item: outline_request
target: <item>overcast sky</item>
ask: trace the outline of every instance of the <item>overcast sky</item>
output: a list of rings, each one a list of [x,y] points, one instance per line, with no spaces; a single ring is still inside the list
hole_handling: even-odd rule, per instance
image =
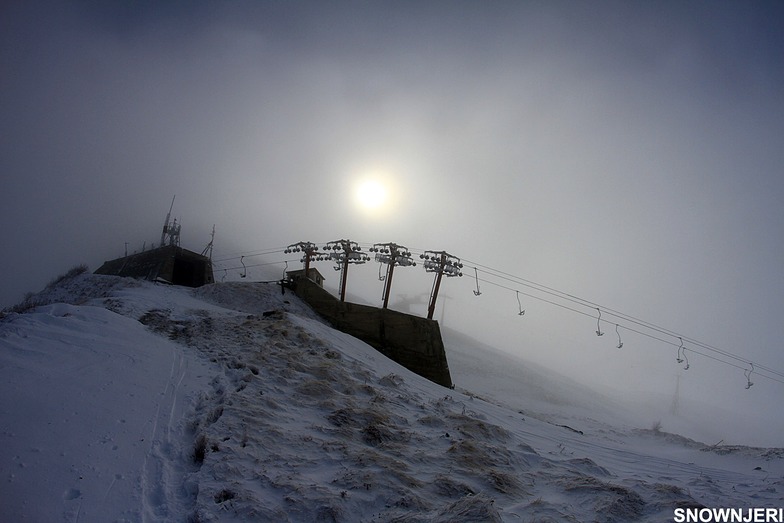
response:
[[[238,279],[238,257],[306,240],[320,243],[345,238],[368,244],[393,241],[415,250],[438,250],[590,300],[784,372],[784,204],[784,5],[779,2],[52,2],[9,2],[0,7],[0,211],[2,222],[0,306],[9,306],[77,263],[96,268],[104,261],[157,242],[172,197],[177,194],[173,213],[182,223],[182,246],[201,252],[215,223],[216,278]],[[515,292],[485,282],[482,296],[474,296],[473,268],[462,278],[443,282],[443,322],[576,377],[625,388],[656,389],[671,398],[679,374],[682,394],[726,404],[737,413],[779,417],[784,385],[760,377],[747,392],[744,371],[695,356],[687,373],[675,362],[676,348],[625,331],[624,349],[616,349],[615,319],[598,338],[593,318],[523,296],[526,316],[519,316]],[[353,271],[348,289],[367,300],[381,302],[377,263]],[[386,205],[370,212],[355,201],[355,185],[368,178],[380,180],[388,191]],[[400,291],[427,300],[432,278],[419,267],[395,275]],[[281,276],[281,264],[251,268],[252,280]],[[283,262],[284,254],[244,258],[250,264]],[[327,263],[318,266],[334,289],[338,276]],[[509,281],[495,280],[513,289],[526,289]]]

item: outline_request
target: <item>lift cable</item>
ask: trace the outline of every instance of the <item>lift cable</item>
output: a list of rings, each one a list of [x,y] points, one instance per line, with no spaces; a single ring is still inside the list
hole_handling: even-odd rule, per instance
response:
[[[564,309],[588,317],[595,318],[595,315],[587,312],[543,297],[517,290],[513,288],[493,281],[480,278],[480,282],[514,292]],[[700,350],[689,348],[691,352],[720,363],[745,371],[746,367],[733,362],[725,360]],[[650,333],[624,325],[623,328],[629,331],[662,343],[676,347],[679,345],[672,341]],[[756,363],[754,369],[758,376],[763,376],[768,379],[784,384],[784,379],[781,378],[781,373],[774,371],[767,371],[774,376],[766,374],[760,372],[761,367]]]
[[[521,278],[480,264],[475,264],[485,273],[491,276],[518,284],[535,290],[576,304],[594,309],[599,308],[607,314],[648,329],[676,338],[682,338],[691,344],[719,354],[747,365],[751,363],[748,359],[692,338],[680,335],[673,331],[608,307],[601,306],[595,303],[532,281]],[[774,369],[756,364],[756,370],[763,369],[784,379],[784,374]],[[466,260],[466,263],[476,263]]]

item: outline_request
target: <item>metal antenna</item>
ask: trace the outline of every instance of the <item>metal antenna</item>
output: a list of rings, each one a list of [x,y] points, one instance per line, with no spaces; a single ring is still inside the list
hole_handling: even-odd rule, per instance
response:
[[[617,348],[619,348],[619,349],[623,347],[623,343],[619,332],[619,326],[620,325],[616,324],[616,333],[618,336],[618,343]]]
[[[597,336],[603,336],[604,334],[601,330],[600,325],[601,315],[601,311],[597,306],[596,310],[598,311],[597,324],[597,328],[596,332]]]
[[[681,353],[684,347],[683,341],[681,337],[679,337],[680,342],[680,346],[678,348],[676,359],[677,364],[678,363],[683,363],[684,360],[681,357]]]
[[[475,271],[476,286],[476,290],[472,291],[475,296],[480,296],[481,292],[479,286],[478,272],[476,267],[474,267]]]
[[[525,314],[525,310],[522,307],[519,296],[519,291],[516,291],[516,293],[518,304],[519,311],[518,314],[519,315],[521,316]]]
[[[166,245],[168,236],[168,244],[179,246],[180,242],[180,232],[181,226],[177,224],[176,218],[171,225],[169,224],[171,216],[171,213],[176,195],[174,195],[170,208],[167,214],[165,223],[163,227],[160,244],[160,248]]]
[[[744,370],[744,375],[746,376],[747,380],[747,384],[745,388],[748,390],[750,387],[754,385],[754,384],[755,383],[751,382],[750,377],[754,370],[754,366],[752,362],[750,362],[751,369]]]
[[[240,275],[241,278],[245,278],[247,275],[247,269],[244,263],[243,258],[244,260],[244,255],[242,255],[240,260],[243,267],[243,271]]]
[[[164,224],[160,241],[160,245],[162,248],[165,244],[166,235],[169,233],[169,223],[174,202],[176,195],[174,195],[171,203],[169,211],[167,214],[166,219]]]
[[[212,231],[209,243],[206,245],[201,254],[202,256],[206,256],[211,260],[212,256],[214,239],[215,233],[215,225],[213,225]]]

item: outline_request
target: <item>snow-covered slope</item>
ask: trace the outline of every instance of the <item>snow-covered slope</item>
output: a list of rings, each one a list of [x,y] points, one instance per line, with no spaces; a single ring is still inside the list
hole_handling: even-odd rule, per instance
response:
[[[0,319],[0,521],[660,521],[672,518],[675,507],[780,507],[784,503],[783,450],[707,446],[672,434],[612,426],[601,407],[605,398],[565,381],[526,376],[514,393],[531,399],[492,397],[495,370],[457,350],[449,358],[457,389],[445,389],[414,375],[358,340],[329,328],[294,296],[273,285],[245,283],[216,284],[196,290],[164,286],[107,276],[79,275],[37,296],[38,307]]]

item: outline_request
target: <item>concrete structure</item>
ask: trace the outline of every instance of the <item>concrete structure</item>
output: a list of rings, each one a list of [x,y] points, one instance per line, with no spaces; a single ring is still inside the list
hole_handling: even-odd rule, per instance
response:
[[[311,280],[322,288],[325,278],[316,268],[312,267],[308,270],[309,272],[308,276],[310,280]],[[286,276],[289,283],[293,284],[297,281],[305,276],[305,269],[286,271]]]
[[[289,282],[295,293],[337,329],[360,339],[372,346],[385,355],[410,370],[444,387],[453,387],[439,326],[436,321],[391,310],[340,301],[311,279],[300,278]]]
[[[197,287],[214,282],[211,260],[205,256],[187,250],[175,245],[167,245],[162,247],[134,254],[106,262],[96,270],[94,274],[103,274],[137,278],[191,287]]]

